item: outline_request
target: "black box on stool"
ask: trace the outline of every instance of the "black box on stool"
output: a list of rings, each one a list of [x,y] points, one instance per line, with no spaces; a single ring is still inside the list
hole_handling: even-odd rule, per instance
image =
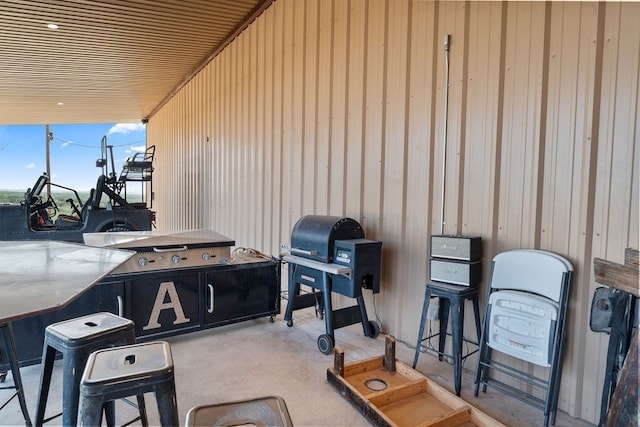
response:
[[[430,279],[434,281],[467,286],[475,286],[481,282],[482,278],[482,270],[481,261],[468,262],[446,259],[430,258]]]
[[[457,236],[451,235],[431,235],[430,279],[433,281],[443,282],[465,286],[474,286],[480,283],[482,279],[482,245],[480,237]]]
[[[479,261],[482,257],[482,250],[481,237],[471,237],[447,235],[431,235],[431,257],[451,259],[463,261]]]
[[[361,288],[370,289],[375,293],[379,293],[380,289],[381,259],[381,248],[382,242],[373,240],[363,239],[351,239],[347,240],[336,240],[334,246],[334,255],[333,259],[335,264],[346,266],[351,268],[351,277],[346,277],[339,275],[334,275],[332,279],[333,291],[341,294],[347,296],[354,298],[362,295]]]

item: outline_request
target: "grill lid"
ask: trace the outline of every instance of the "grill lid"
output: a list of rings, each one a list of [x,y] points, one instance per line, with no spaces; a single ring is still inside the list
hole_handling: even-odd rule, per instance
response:
[[[294,226],[291,235],[291,254],[326,263],[333,263],[333,256],[334,242],[337,240],[347,240],[364,238],[364,232],[358,222],[351,218],[335,216],[309,215],[301,218]]]
[[[161,231],[157,230],[149,231],[141,231],[86,233],[83,235],[85,244],[92,246],[125,249],[135,250],[138,252],[151,252],[160,248],[164,249],[169,248],[181,248],[185,247],[190,249],[233,246],[236,242],[214,231],[205,229],[190,230],[178,231],[173,230],[169,231]]]

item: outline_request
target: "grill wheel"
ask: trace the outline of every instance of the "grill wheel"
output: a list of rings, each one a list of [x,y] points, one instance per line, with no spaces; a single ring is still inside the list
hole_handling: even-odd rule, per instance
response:
[[[322,353],[327,355],[331,353],[334,347],[334,341],[332,337],[327,334],[323,334],[319,336],[317,340],[317,344],[318,348]]]

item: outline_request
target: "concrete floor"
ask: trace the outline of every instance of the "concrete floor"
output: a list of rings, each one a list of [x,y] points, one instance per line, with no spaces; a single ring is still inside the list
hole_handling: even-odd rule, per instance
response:
[[[178,407],[182,424],[188,410],[194,406],[273,395],[278,395],[285,399],[293,424],[299,426],[370,426],[369,422],[339,393],[326,381],[326,370],[333,365],[333,355],[325,355],[319,352],[316,345],[317,336],[324,333],[324,322],[316,318],[313,308],[294,311],[294,325],[290,329],[279,314],[274,324],[265,318],[178,336],[165,339],[171,344],[175,367]],[[509,426],[530,427],[542,425],[543,417],[541,411],[491,390],[477,398],[473,397],[473,366],[463,370],[463,387],[461,397],[497,420]],[[384,336],[374,339],[364,337],[360,324],[335,330],[337,344],[344,348],[346,363],[384,354]],[[449,390],[453,390],[452,366],[430,354],[422,354],[417,369]],[[40,365],[21,368],[30,416],[34,417],[40,373]],[[61,407],[61,363],[57,360],[46,415],[55,414]],[[17,399],[13,399],[0,413],[0,426],[24,425]],[[116,406],[117,420],[120,424],[127,422],[137,412],[120,401]],[[396,346],[396,358],[410,365],[415,351],[399,341]],[[592,425],[559,412],[556,427]],[[158,425],[157,409],[149,393],[146,397],[151,425]],[[9,396],[10,391],[0,391],[0,401]],[[57,418],[46,424],[52,426],[60,423],[62,418]],[[6,384],[12,384],[10,373]]]

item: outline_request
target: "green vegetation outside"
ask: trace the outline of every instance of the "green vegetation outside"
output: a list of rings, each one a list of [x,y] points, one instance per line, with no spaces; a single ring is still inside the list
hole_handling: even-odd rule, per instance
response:
[[[59,209],[58,214],[62,214],[71,215],[72,213],[71,205],[66,201],[72,198],[79,210],[78,202],[75,196],[72,192],[60,191],[52,192],[53,198]],[[25,201],[25,192],[5,190],[0,190],[0,203],[20,203]],[[88,198],[89,192],[77,192],[83,204]],[[42,194],[46,197],[46,192]]]

